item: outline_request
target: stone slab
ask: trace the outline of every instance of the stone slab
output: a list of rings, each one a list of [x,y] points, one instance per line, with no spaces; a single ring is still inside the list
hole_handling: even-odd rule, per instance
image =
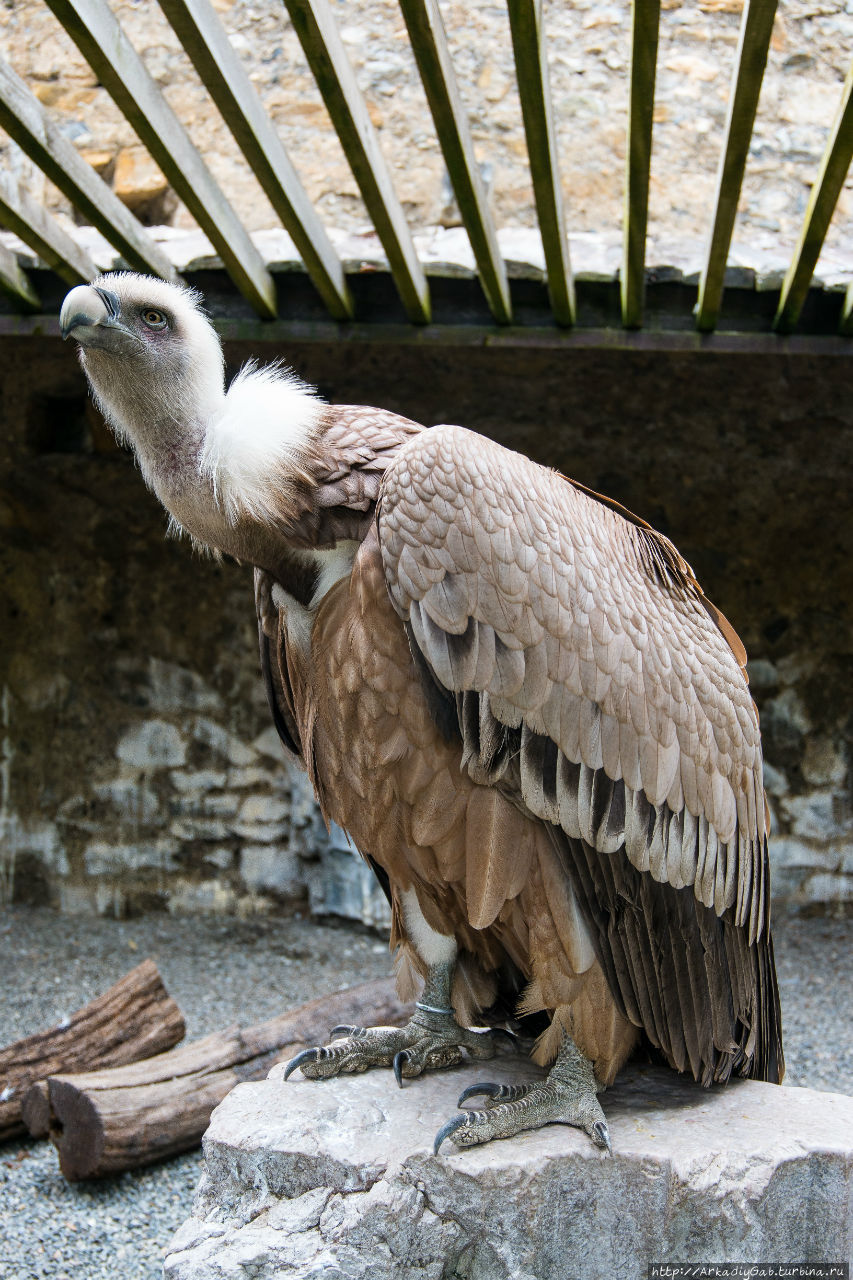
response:
[[[239,1085],[214,1113],[205,1141],[205,1167],[192,1218],[179,1230],[166,1253],[166,1280],[314,1280],[450,1280],[596,1280],[612,1276],[643,1277],[650,1262],[850,1260],[853,1249],[853,1097],[744,1081],[708,1091],[662,1068],[633,1067],[602,1097],[615,1150],[612,1160],[599,1153],[579,1130],[557,1125],[461,1152],[448,1143],[433,1157],[432,1140],[464,1087],[484,1079],[517,1081],[541,1075],[532,1064],[511,1057],[422,1077],[397,1090],[389,1071],[324,1082],[281,1081],[279,1066],[268,1081]]]

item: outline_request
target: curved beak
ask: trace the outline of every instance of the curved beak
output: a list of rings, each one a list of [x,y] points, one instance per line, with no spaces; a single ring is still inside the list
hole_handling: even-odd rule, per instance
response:
[[[119,298],[110,290],[91,285],[80,285],[71,290],[64,299],[60,314],[60,328],[63,339],[73,336],[83,347],[97,347],[113,352],[127,351],[139,343],[136,335],[121,322],[121,306]]]

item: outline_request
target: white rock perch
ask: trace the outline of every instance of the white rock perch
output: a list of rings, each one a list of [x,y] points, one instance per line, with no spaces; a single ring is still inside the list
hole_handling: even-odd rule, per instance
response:
[[[173,1239],[164,1264],[166,1280],[315,1280],[568,1280],[599,1280],[604,1276],[644,1276],[649,1262],[756,1261],[850,1261],[853,1245],[853,1097],[742,1081],[709,1092],[661,1068],[630,1068],[604,1098],[615,1157],[604,1158],[579,1130],[555,1125],[459,1153],[449,1142],[433,1157],[432,1140],[464,1086],[486,1079],[511,1082],[538,1075],[536,1067],[512,1058],[421,1077],[398,1089],[389,1070],[324,1082],[282,1081],[280,1065],[265,1082],[240,1084],[215,1111],[204,1143],[206,1166],[192,1216]]]

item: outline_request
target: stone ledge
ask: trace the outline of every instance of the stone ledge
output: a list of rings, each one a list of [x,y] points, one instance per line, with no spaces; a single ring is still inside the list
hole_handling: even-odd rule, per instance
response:
[[[709,1092],[662,1068],[631,1068],[603,1098],[615,1152],[612,1161],[601,1156],[580,1131],[556,1125],[461,1153],[448,1144],[437,1159],[432,1155],[432,1139],[463,1088],[479,1080],[517,1081],[541,1074],[530,1063],[506,1058],[424,1077],[398,1090],[386,1071],[321,1083],[280,1080],[281,1066],[265,1082],[239,1085],[214,1113],[205,1141],[205,1168],[192,1216],[177,1233],[166,1254],[166,1280],[284,1279],[365,1280],[560,1280],[642,1275],[651,1261],[849,1260],[853,1248],[853,1097],[741,1081]]]
[[[426,226],[414,231],[413,242],[427,277],[476,279],[478,274],[467,234],[462,227]],[[780,289],[789,264],[789,254],[776,237],[756,238],[750,246],[745,263],[734,248],[725,273],[725,288],[762,292]],[[705,239],[670,236],[661,244],[649,241],[645,276],[649,283],[682,283],[697,287],[706,256]],[[603,232],[574,231],[569,235],[573,275],[577,281],[614,282],[620,278],[623,249],[619,228]],[[203,231],[162,225],[145,228],[179,273],[223,269],[223,260]],[[495,234],[510,278],[544,281],[546,276],[541,234],[536,228],[501,226]],[[346,272],[390,271],[387,255],[376,233],[369,229],[361,232],[332,227],[327,232]],[[281,226],[252,231],[251,238],[267,269],[274,274],[304,273],[304,263],[288,233]],[[121,254],[95,227],[74,225],[64,219],[63,229],[103,271],[125,269]],[[831,245],[822,250],[820,275],[813,276],[810,288],[831,291],[845,289],[853,280],[850,254]],[[49,265],[13,232],[0,230],[0,244],[11,250],[24,270],[43,268]]]

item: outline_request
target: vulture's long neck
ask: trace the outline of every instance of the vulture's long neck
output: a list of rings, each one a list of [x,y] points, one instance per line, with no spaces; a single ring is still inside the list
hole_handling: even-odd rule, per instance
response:
[[[221,413],[226,400],[221,349],[215,338],[209,347],[184,358],[179,367],[128,366],[110,352],[94,347],[81,349],[80,358],[98,405],[120,441],[132,447],[147,483],[162,499],[164,489],[171,491],[191,482],[203,447],[207,423]]]
[[[191,380],[175,380],[167,387],[137,379],[132,386],[116,376],[113,364],[88,351],[84,363],[100,406],[119,438],[131,445],[146,481],[178,525],[199,544],[279,574],[289,556],[288,527],[304,512],[306,497],[316,482],[312,473],[317,441],[328,407],[295,377],[277,368],[243,369],[225,394],[220,370],[202,370]]]

